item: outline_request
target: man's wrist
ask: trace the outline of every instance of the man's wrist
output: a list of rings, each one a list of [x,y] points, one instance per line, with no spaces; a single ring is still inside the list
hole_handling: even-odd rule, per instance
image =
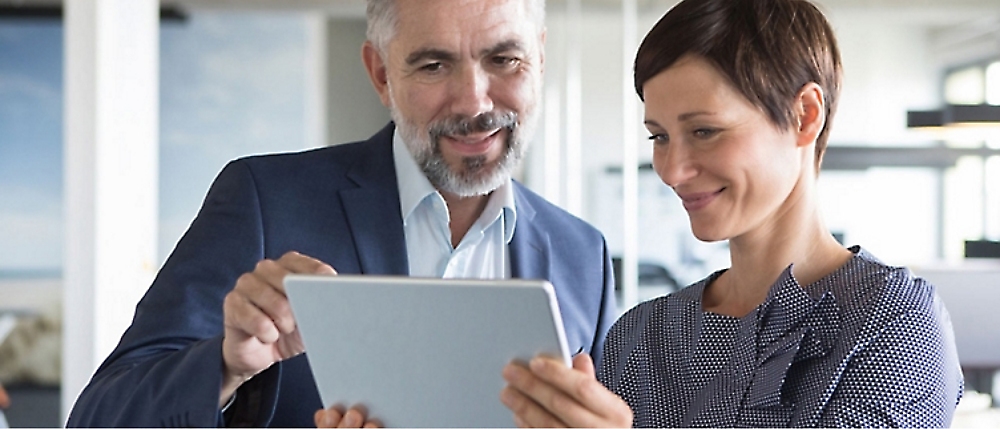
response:
[[[220,388],[219,407],[221,410],[230,404],[235,396],[237,390],[248,378],[233,375],[228,373],[223,373],[223,380]]]

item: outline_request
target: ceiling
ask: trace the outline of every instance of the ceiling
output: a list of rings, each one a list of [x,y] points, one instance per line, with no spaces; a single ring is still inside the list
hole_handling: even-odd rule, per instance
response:
[[[1000,0],[814,0],[826,10],[832,12],[843,10],[856,10],[890,13],[894,19],[925,26],[932,29],[969,25],[1000,27]],[[365,0],[160,0],[164,6],[177,6],[184,10],[271,10],[294,11],[319,11],[338,16],[363,16]],[[647,11],[666,11],[679,0],[636,0],[640,13]],[[0,7],[33,6],[59,6],[63,0],[0,0]],[[585,9],[603,9],[614,10],[620,8],[622,0],[579,0]],[[560,8],[569,0],[547,0],[550,11]]]
[[[239,9],[326,10],[332,11],[353,10],[363,10],[365,0],[160,0],[164,4],[181,4],[203,9]],[[889,9],[904,11],[976,10],[996,12],[1000,11],[1000,0],[813,0],[830,9],[851,8]],[[0,6],[60,5],[64,0],[0,0]],[[640,10],[648,9],[665,10],[677,2],[677,0],[636,0]],[[622,0],[580,0],[585,7],[603,7],[616,8],[620,6]],[[569,0],[547,0],[550,7],[557,7]]]

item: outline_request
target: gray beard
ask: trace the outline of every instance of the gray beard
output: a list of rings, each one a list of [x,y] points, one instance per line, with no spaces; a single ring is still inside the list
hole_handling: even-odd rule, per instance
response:
[[[402,138],[417,164],[434,187],[440,191],[454,194],[460,197],[469,197],[486,195],[506,183],[523,158],[526,147],[523,132],[532,127],[519,125],[517,115],[511,112],[505,114],[501,113],[489,112],[473,118],[465,117],[450,118],[430,124],[428,133],[421,133],[418,127],[398,114],[397,109],[391,109],[391,115]],[[461,167],[454,169],[448,165],[440,151],[440,137],[447,135],[458,135],[492,130],[498,128],[507,130],[504,153],[496,162],[488,162],[486,156],[463,157]]]

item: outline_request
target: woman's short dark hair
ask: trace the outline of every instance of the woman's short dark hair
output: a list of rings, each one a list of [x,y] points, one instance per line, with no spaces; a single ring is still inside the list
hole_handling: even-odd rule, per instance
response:
[[[837,43],[832,29],[823,14],[808,0],[683,0],[662,17],[644,39],[637,53],[634,69],[635,90],[644,101],[643,84],[672,65],[683,56],[691,54],[704,58],[717,67],[748,100],[763,111],[773,125],[785,130],[795,123],[793,107],[794,100],[804,85],[813,81],[823,89],[826,121],[816,143],[816,161],[818,167],[825,149],[840,90],[842,69]]]

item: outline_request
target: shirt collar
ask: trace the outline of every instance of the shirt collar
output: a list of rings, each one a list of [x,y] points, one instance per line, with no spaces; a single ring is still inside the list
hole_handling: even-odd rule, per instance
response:
[[[419,204],[429,196],[439,194],[418,166],[413,157],[399,133],[394,130],[393,135],[393,154],[399,192],[401,213],[404,224]],[[508,178],[504,183],[492,192],[483,214],[489,214],[487,225],[501,216],[503,217],[504,237],[505,242],[509,243],[512,239],[516,222],[516,208],[512,180]],[[481,217],[477,224],[485,219]]]
[[[407,219],[425,198],[436,193],[436,190],[417,165],[406,145],[398,132],[394,131],[393,136],[393,154],[400,198],[401,215],[405,225]]]

